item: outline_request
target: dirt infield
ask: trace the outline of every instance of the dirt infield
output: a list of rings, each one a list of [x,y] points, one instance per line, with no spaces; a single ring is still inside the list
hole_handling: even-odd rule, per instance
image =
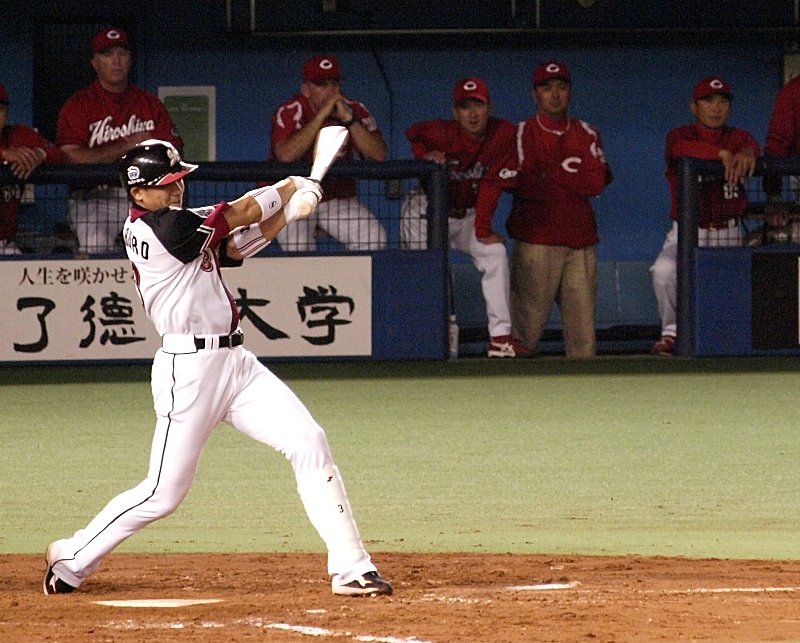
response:
[[[667,558],[378,553],[373,556],[383,575],[395,584],[394,596],[367,599],[336,597],[330,593],[323,555],[112,555],[79,592],[61,596],[42,595],[43,556],[0,556],[0,640],[25,643],[110,642],[236,642],[369,641],[390,643],[521,642],[575,643],[582,641],[602,643],[696,641],[713,642],[800,641],[800,561],[743,561],[671,559]],[[217,603],[165,608],[105,606],[95,601],[133,599],[222,599]]]

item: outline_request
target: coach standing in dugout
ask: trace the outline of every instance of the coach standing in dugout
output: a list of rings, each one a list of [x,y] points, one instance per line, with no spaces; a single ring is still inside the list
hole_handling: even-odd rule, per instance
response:
[[[493,117],[488,85],[481,78],[464,78],[457,83],[454,90],[453,120],[438,119],[414,124],[406,132],[415,158],[434,161],[447,167],[449,180],[448,242],[451,248],[469,256],[481,274],[481,286],[486,305],[490,340],[487,355],[491,357],[528,357],[533,353],[512,335],[509,305],[509,265],[504,236],[492,229],[492,219],[504,188],[513,186],[513,179],[516,174],[516,129],[510,121]],[[401,209],[401,240],[404,249],[423,249],[427,247],[427,196],[423,187],[411,191]]]
[[[593,127],[567,113],[572,94],[571,75],[564,63],[549,61],[536,68],[533,75],[533,96],[538,112],[518,125],[517,144],[519,166],[512,208],[507,224],[508,235],[514,240],[511,274],[511,310],[513,331],[531,350],[536,350],[554,303],[559,305],[567,358],[588,358],[596,355],[595,310],[598,278],[596,245],[599,240],[595,214],[589,198],[599,195],[612,180],[612,174],[605,157],[599,134]]]
[[[279,106],[272,118],[270,158],[289,163],[299,161],[312,162],[314,145],[319,129],[329,125],[341,125],[349,129],[348,141],[336,159],[350,160],[357,157],[369,160],[384,161],[388,154],[388,147],[374,118],[365,105],[342,94],[342,79],[338,60],[332,56],[319,54],[308,60],[302,70],[301,92]],[[315,229],[317,225],[329,235],[342,243],[350,250],[360,251],[385,249],[387,234],[377,217],[357,198],[357,181],[353,179],[323,180],[324,197],[314,216],[301,221],[295,226],[283,230],[276,238],[284,251],[310,252],[316,250]]]
[[[670,186],[672,227],[667,234],[663,247],[651,269],[653,284],[662,326],[662,337],[654,344],[651,353],[663,355],[674,355],[677,330],[677,290],[678,196],[678,157],[688,157],[709,160],[721,160],[725,169],[724,177],[702,181],[699,185],[698,200],[699,227],[698,246],[739,246],[742,240],[740,218],[748,205],[748,199],[743,185],[745,178],[752,176],[761,147],[749,132],[726,125],[731,112],[732,93],[727,82],[715,76],[699,81],[694,89],[690,108],[695,117],[695,122],[672,130],[667,134],[665,157],[667,165],[666,176]]]
[[[92,164],[115,163],[128,151],[145,140],[155,138],[166,140],[182,151],[183,142],[165,107],[156,96],[129,83],[132,58],[128,36],[123,29],[112,27],[99,31],[93,39],[91,63],[98,79],[86,89],[76,93],[63,105],[58,118],[56,143],[64,152],[70,164]],[[98,253],[122,251],[121,232],[129,207],[127,193],[116,185],[70,185],[69,215],[83,253]]]

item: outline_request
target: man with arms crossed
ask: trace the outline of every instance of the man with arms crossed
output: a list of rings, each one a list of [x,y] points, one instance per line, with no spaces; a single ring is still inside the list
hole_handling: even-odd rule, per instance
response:
[[[64,152],[69,163],[80,164],[114,163],[133,147],[146,139],[157,138],[168,141],[181,151],[183,142],[165,107],[156,96],[130,84],[129,77],[132,62],[129,39],[124,29],[112,27],[100,31],[93,37],[91,62],[98,79],[86,89],[74,94],[62,107],[58,119],[56,143]],[[128,198],[119,186],[70,185],[69,213],[82,253],[102,253],[122,250],[117,241],[128,211]]]
[[[79,586],[121,542],[154,521],[175,511],[191,487],[204,445],[218,423],[224,421],[249,436],[282,452],[293,467],[301,500],[312,523],[327,546],[333,593],[343,595],[376,595],[393,593],[391,585],[380,577],[362,543],[339,471],[333,460],[323,428],[318,425],[297,397],[245,348],[236,305],[220,274],[220,266],[241,264],[242,259],[258,252],[287,224],[299,219],[298,201],[310,198],[315,206],[322,194],[316,181],[292,176],[272,186],[256,189],[231,202],[190,209],[183,207],[184,177],[198,167],[183,163],[176,148],[166,141],[148,140],[133,149],[122,158],[121,180],[133,202],[123,233],[128,256],[133,263],[136,282],[146,313],[162,337],[162,347],[155,356],[152,369],[152,387],[157,418],[148,475],[140,485],[115,497],[85,528],[48,546],[45,594],[69,593]]]

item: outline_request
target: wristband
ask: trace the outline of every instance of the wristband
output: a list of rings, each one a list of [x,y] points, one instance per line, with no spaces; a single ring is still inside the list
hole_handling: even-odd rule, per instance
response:
[[[246,195],[254,198],[261,208],[262,214],[260,222],[266,221],[280,210],[283,205],[281,197],[277,190],[274,186],[270,186],[246,192]]]

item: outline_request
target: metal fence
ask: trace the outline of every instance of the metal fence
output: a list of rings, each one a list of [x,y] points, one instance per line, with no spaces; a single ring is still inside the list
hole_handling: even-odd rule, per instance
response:
[[[736,232],[740,238],[740,243],[723,243],[718,245],[774,246],[790,244],[800,244],[800,157],[776,158],[763,157],[758,159],[753,177],[745,181],[745,189],[750,203]],[[699,214],[698,199],[699,187],[703,181],[718,180],[725,175],[722,163],[718,161],[707,161],[685,157],[679,160],[678,217],[678,267],[677,314],[678,330],[676,342],[676,354],[683,356],[693,355],[694,335],[694,254],[700,243],[698,226]],[[764,176],[781,176],[782,186],[782,196],[788,220],[786,225],[772,227],[766,215],[767,198],[762,185]]]
[[[113,256],[124,253],[120,240],[105,247],[90,241],[80,242],[79,227],[104,223],[119,232],[128,208],[127,200],[119,187],[119,168],[115,165],[63,165],[38,168],[26,182],[16,179],[7,167],[0,166],[0,182],[6,201],[20,199],[19,227],[15,242],[23,254],[89,256]],[[321,218],[314,227],[312,247],[300,249],[304,254],[332,254],[359,251],[375,252],[400,249],[400,212],[405,197],[422,183],[428,193],[428,248],[434,250],[447,249],[447,177],[445,168],[429,161],[337,162],[330,170],[326,179],[356,182],[358,206],[341,213],[356,230],[367,222],[358,218],[375,217],[383,233],[355,247],[336,237]],[[291,175],[307,175],[311,168],[306,164],[287,164],[256,162],[215,162],[203,164],[186,179],[185,206],[194,207],[232,200],[261,184],[274,182]],[[299,250],[287,239],[283,247],[276,241],[261,252],[267,255],[295,254]],[[122,219],[114,220],[113,201],[118,201]]]

